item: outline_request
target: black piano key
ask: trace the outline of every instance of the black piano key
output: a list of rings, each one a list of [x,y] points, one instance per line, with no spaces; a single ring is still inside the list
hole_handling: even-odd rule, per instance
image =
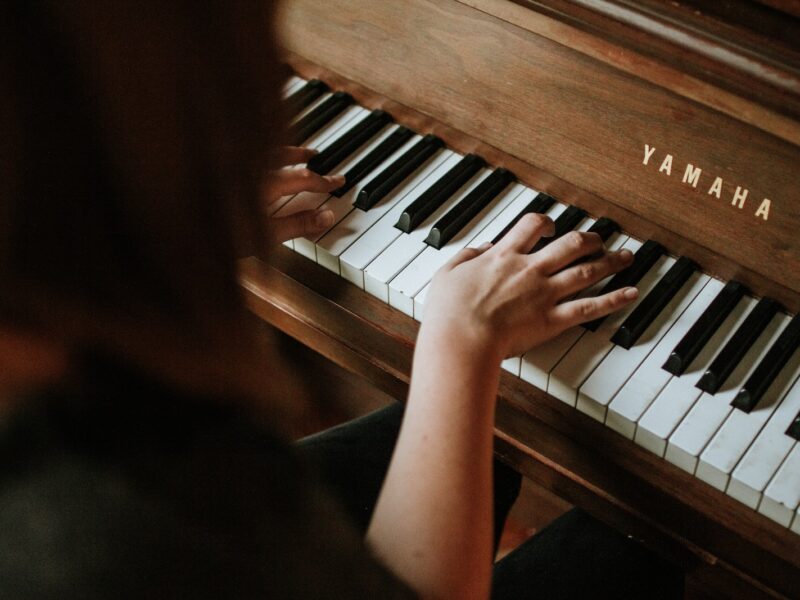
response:
[[[354,203],[354,207],[367,211],[374,206],[439,150],[444,145],[442,140],[431,134],[428,134],[363,187]]]
[[[785,433],[796,440],[800,442],[800,413],[799,412],[788,428]]]
[[[663,366],[665,370],[677,376],[682,375],[745,294],[747,289],[740,283],[735,281],[729,281],[676,346]]]
[[[327,174],[374,136],[385,126],[392,121],[392,117],[387,113],[381,110],[375,110],[349,129],[323,150],[311,158],[307,163],[308,169],[321,175]]]
[[[407,207],[401,215],[395,227],[409,234],[437,209],[454,193],[461,187],[485,165],[484,160],[476,155],[471,154],[464,157],[451,169]]]
[[[769,298],[762,298],[753,309],[722,350],[715,358],[707,370],[697,383],[696,387],[711,394],[716,393],[723,384],[745,354],[780,308],[776,301]]]
[[[532,213],[544,213],[555,203],[555,199],[547,194],[539,193],[526,205],[520,213],[513,218],[511,222],[504,227],[495,237],[491,243],[495,244],[506,235],[524,215]]]
[[[296,145],[300,144],[321,129],[328,123],[345,110],[349,105],[353,103],[353,98],[349,95],[343,92],[336,92],[333,95],[300,119],[291,125],[288,131],[288,136],[289,143]]]
[[[796,315],[783,331],[745,383],[731,403],[734,407],[749,413],[757,404],[774,379],[789,360],[800,345],[800,315]]]
[[[405,127],[400,126],[391,134],[356,164],[345,173],[345,184],[331,193],[335,196],[341,197],[391,155],[396,151],[413,136],[413,132]]]
[[[487,177],[464,198],[437,221],[431,229],[424,242],[438,250],[449,241],[473,218],[479,213],[512,182],[516,179],[515,175],[504,168],[499,168]]]
[[[613,343],[624,348],[628,349],[637,342],[639,338],[677,293],[695,271],[697,267],[695,263],[686,257],[680,257],[654,287],[648,295],[642,300],[625,320],[611,339]]]
[[[605,285],[598,295],[602,295],[632,285],[636,285],[655,263],[665,252],[664,248],[659,243],[652,240],[644,241],[644,243],[634,255],[633,263],[629,267],[618,273]],[[596,331],[605,318],[603,317],[583,324],[584,328],[591,331]]]
[[[329,90],[328,86],[323,82],[317,79],[314,79],[307,82],[305,85],[295,92],[284,101],[286,111],[290,117],[294,117],[320,97],[321,95]]]
[[[553,236],[545,238],[541,238],[534,246],[530,252],[531,254],[540,250],[552,242],[574,229],[586,216],[586,212],[576,206],[568,206],[556,219],[554,223],[555,228],[555,232]]]
[[[616,222],[606,217],[601,217],[589,228],[589,232],[598,234],[604,242],[608,240],[613,233],[619,231],[619,227]]]

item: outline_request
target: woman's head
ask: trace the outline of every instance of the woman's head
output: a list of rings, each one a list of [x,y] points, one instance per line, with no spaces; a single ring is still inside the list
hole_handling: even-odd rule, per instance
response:
[[[250,348],[236,279],[235,257],[254,252],[263,234],[258,201],[258,185],[281,129],[277,93],[281,77],[274,46],[270,2],[179,2],[150,5],[122,2],[21,2],[0,7],[0,131],[0,321],[3,326],[44,336],[70,350],[89,348],[120,354],[151,368],[156,366],[186,380],[214,379],[213,366],[239,362]]]

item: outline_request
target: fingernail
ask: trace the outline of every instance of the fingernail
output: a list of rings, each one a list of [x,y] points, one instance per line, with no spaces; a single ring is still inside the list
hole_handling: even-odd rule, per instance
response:
[[[345,182],[345,176],[343,175],[336,175],[332,176],[325,176],[325,179],[329,182],[333,184],[339,185],[343,185]]]
[[[633,254],[629,249],[625,248],[625,249],[620,250],[619,255],[621,259],[625,262],[628,262],[632,260],[634,255]]]
[[[493,246],[492,242],[485,242],[478,247],[478,250],[484,251],[487,250]]]
[[[636,299],[638,296],[638,289],[635,287],[628,287],[628,288],[624,290],[623,294],[626,299],[631,300]]]
[[[315,225],[320,228],[324,227],[328,227],[332,225],[334,218],[333,211],[329,210],[324,210],[316,214],[314,221]]]

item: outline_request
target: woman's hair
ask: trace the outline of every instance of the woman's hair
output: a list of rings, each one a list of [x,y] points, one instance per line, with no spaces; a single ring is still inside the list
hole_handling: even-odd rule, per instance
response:
[[[231,372],[252,367],[251,346],[236,275],[235,257],[254,253],[263,237],[263,218],[258,205],[259,183],[282,131],[277,93],[281,80],[273,39],[271,2],[183,1],[144,4],[127,0],[71,2],[22,0],[0,5],[0,324],[51,338],[71,351],[96,350],[112,353],[192,385],[228,387]]]

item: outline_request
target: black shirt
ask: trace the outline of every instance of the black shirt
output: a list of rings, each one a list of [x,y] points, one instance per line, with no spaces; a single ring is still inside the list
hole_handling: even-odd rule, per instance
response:
[[[82,385],[53,389],[23,402],[0,429],[0,598],[32,598],[408,598],[413,594],[371,556],[357,533],[284,441],[260,427],[236,403],[187,395],[110,361],[94,360],[83,369]]]

